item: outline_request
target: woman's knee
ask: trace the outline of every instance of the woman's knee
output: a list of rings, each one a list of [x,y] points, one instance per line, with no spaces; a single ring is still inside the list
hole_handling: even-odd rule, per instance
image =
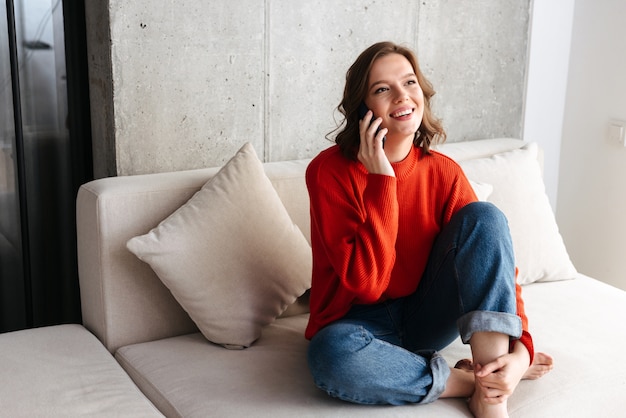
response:
[[[468,245],[475,250],[480,250],[475,253],[486,254],[490,251],[502,252],[512,256],[512,241],[507,219],[503,212],[493,204],[488,202],[475,202],[465,206],[454,216],[458,216],[457,220],[452,220],[459,230],[458,241],[458,245]]]
[[[311,340],[308,348],[307,357],[309,368],[316,384],[320,387],[325,388],[338,385],[343,378],[350,375],[350,370],[354,370],[358,366],[355,362],[355,354],[371,343],[373,336],[364,328],[358,325],[340,322],[329,325],[318,332]]]
[[[348,323],[344,323],[338,322],[325,327],[318,332],[312,339],[309,345],[308,352],[308,361],[312,369],[317,369],[322,366],[337,363],[337,367],[347,363],[351,353],[358,351],[371,342],[373,337],[366,329],[361,326]]]
[[[502,211],[495,205],[489,202],[478,201],[469,204],[459,210],[458,215],[464,218],[472,220],[475,222],[485,222],[490,225],[495,225],[508,228],[508,220]]]

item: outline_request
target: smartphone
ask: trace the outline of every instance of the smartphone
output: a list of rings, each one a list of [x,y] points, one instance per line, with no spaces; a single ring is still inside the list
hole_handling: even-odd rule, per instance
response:
[[[369,110],[366,105],[365,102],[361,102],[361,103],[358,110],[359,114],[359,119],[363,119]],[[384,149],[386,139],[386,135],[382,140],[382,146]],[[382,129],[380,125],[379,124],[378,130],[377,128],[376,135]],[[376,120],[376,116],[372,116],[372,121]]]

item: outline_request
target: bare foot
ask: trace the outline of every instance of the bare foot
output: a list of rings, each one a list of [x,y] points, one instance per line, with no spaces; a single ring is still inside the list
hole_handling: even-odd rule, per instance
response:
[[[536,352],[533,361],[531,365],[523,375],[522,379],[531,380],[535,380],[540,378],[552,370],[554,361],[550,355],[540,352]]]
[[[479,385],[474,382],[473,393],[468,400],[468,406],[474,417],[481,418],[508,418],[507,403],[505,402],[498,404],[488,404],[483,401],[484,395]],[[471,360],[467,359],[462,359],[457,362],[454,369],[459,369],[465,372],[470,372],[473,374],[474,367]]]
[[[474,393],[475,381],[474,373],[470,371],[455,368],[450,370],[450,374],[446,384],[444,392],[439,396],[442,398],[447,398],[451,397],[456,398],[468,398]]]
[[[536,352],[532,363],[522,377],[523,380],[535,380],[540,378],[552,370],[554,361],[550,355],[542,352]],[[472,371],[474,369],[472,361],[469,359],[463,359],[456,362],[455,368],[468,371]]]
[[[489,404],[484,401],[484,396],[480,387],[477,383],[474,393],[469,400],[468,406],[472,414],[477,418],[508,418],[507,403],[506,401],[498,404]]]
[[[463,370],[468,371],[473,371],[474,369],[472,361],[469,359],[462,359],[458,361],[454,367],[454,368]]]

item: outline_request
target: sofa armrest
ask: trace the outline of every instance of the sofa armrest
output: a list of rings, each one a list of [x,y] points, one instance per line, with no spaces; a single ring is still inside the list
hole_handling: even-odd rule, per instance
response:
[[[188,200],[218,169],[203,169],[183,172],[100,179],[81,186],[77,198],[77,225],[78,263],[83,324],[98,337],[111,353],[121,346],[189,333],[196,330],[195,325],[148,265],[142,262],[126,249],[126,243],[131,237],[146,233]]]

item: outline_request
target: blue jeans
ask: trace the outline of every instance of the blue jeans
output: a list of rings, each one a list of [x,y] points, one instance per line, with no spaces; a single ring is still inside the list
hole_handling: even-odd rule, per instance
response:
[[[364,404],[387,404],[428,403],[437,399],[444,390],[450,371],[446,362],[437,351],[444,348],[460,335],[466,345],[474,332],[488,331],[506,334],[514,338],[521,337],[521,320],[516,314],[515,267],[512,244],[506,218],[494,205],[478,201],[461,209],[441,232],[435,241],[425,272],[415,293],[406,297],[372,305],[358,305],[353,307],[347,315],[320,330],[311,340],[308,351],[308,363],[316,385],[330,395],[347,401]]]

